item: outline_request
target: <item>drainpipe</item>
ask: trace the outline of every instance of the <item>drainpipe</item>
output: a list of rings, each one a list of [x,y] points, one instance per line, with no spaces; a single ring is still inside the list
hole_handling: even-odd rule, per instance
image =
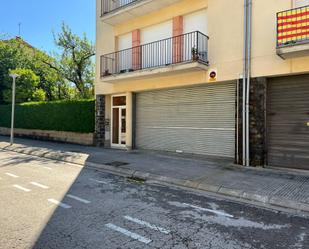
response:
[[[237,80],[236,91],[236,164],[239,164],[239,88],[240,78],[239,76]]]
[[[250,166],[250,88],[251,68],[251,53],[252,33],[252,0],[248,0],[248,4],[247,11],[248,9],[247,20],[248,22],[247,27],[248,32],[247,33],[247,82],[246,101],[246,166]]]
[[[251,66],[251,53],[252,31],[251,27],[252,25],[252,0],[244,0],[244,49],[243,72],[243,100],[242,104],[243,106],[242,112],[243,122],[243,131],[242,135],[243,139],[243,154],[242,158],[243,166],[249,166],[250,164],[250,121],[249,123],[250,117],[249,113],[250,111],[250,88]]]
[[[248,6],[247,1],[249,0],[244,0],[244,37],[243,46],[244,50],[243,51],[244,55],[243,64],[243,75],[242,80],[243,78],[242,84],[242,112],[242,163],[244,167],[246,164],[246,107],[245,109],[246,103],[246,85],[247,79],[246,81],[247,73],[247,22],[247,12]]]

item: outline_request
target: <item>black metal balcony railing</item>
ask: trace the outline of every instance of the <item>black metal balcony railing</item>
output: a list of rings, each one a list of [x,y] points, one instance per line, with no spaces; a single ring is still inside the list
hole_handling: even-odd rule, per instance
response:
[[[277,13],[277,47],[281,47],[288,46],[296,44],[305,43],[309,43],[309,6],[302,7],[293,9]]]
[[[129,72],[152,68],[168,66],[174,64],[194,62],[197,62],[208,65],[208,36],[198,31],[193,32],[161,40],[135,47],[119,51],[101,56],[101,63],[100,68],[102,77]]]
[[[137,1],[141,1],[139,0],[101,0],[101,14],[102,16],[108,13],[112,12],[128,5]]]

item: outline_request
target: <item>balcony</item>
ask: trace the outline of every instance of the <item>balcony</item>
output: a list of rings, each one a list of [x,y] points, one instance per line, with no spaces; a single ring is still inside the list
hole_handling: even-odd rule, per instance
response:
[[[111,25],[115,25],[143,15],[145,15],[153,11],[155,11],[173,4],[181,0],[123,0],[101,0],[101,20]]]
[[[119,51],[101,56],[100,72],[103,81],[112,83],[124,80],[146,77],[155,74],[173,74],[181,72],[201,70],[207,70],[209,62],[208,61],[208,36],[198,31],[172,37],[167,39],[157,41],[139,46]]]
[[[309,6],[306,6],[277,13],[277,54],[284,59],[287,59],[296,57],[309,56]]]

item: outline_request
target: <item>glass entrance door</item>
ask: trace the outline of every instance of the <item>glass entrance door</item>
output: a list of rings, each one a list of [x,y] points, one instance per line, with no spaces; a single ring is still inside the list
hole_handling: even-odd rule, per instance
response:
[[[120,108],[120,117],[121,121],[120,130],[120,144],[125,146],[126,144],[126,109],[127,108],[124,107]]]
[[[117,147],[125,147],[126,143],[126,96],[114,96],[112,99],[112,146]]]

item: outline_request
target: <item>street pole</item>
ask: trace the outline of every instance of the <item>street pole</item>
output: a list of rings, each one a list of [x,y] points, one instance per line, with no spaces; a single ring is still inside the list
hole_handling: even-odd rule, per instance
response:
[[[14,139],[14,120],[15,104],[15,96],[16,82],[16,78],[20,75],[14,74],[9,75],[13,78],[12,93],[12,106],[11,119],[11,123],[10,140],[10,144],[13,145]]]

